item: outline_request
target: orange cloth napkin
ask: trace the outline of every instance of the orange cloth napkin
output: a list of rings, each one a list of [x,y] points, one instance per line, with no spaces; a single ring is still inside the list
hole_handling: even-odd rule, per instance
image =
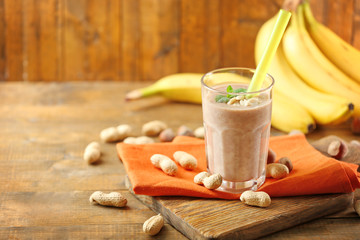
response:
[[[238,199],[240,194],[227,193],[215,190],[209,190],[202,186],[195,184],[193,181],[194,176],[202,171],[206,171],[206,162],[204,141],[199,139],[181,136],[175,138],[173,142],[138,145],[119,143],[116,145],[118,154],[124,165],[132,185],[134,193],[143,195],[158,196],[171,195],[209,198]],[[285,156],[290,158],[293,164],[293,169],[288,177],[279,180],[268,178],[259,190],[267,192],[271,197],[291,196],[332,193],[349,193],[360,187],[360,175],[357,171],[358,165],[338,161],[323,155],[312,147],[303,135],[295,135],[291,136],[270,137],[270,147],[277,153],[277,159]],[[173,153],[179,150],[185,151],[195,156],[198,160],[198,167],[193,171],[188,171],[178,165],[178,173],[174,176],[168,176],[160,169],[154,167],[149,159],[153,154],[160,153],[165,155],[173,159]]]

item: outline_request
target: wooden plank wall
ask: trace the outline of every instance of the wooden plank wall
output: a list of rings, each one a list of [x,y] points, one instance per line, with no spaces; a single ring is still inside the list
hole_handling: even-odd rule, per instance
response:
[[[178,72],[204,72],[220,67],[235,66],[254,67],[254,43],[257,31],[263,23],[277,12],[284,0],[112,0],[0,0],[0,81],[59,81],[92,80],[142,81],[155,80],[165,75]],[[347,41],[360,49],[360,0],[312,0],[311,4],[316,18],[323,22]]]

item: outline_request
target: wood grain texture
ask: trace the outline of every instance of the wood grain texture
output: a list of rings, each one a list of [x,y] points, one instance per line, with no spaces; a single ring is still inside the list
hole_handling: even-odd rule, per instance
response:
[[[318,218],[346,209],[352,201],[353,194],[342,194],[296,197],[273,198],[270,207],[264,209],[245,205],[236,200],[203,199],[183,197],[153,197],[134,194],[130,182],[128,182],[129,190],[133,193],[136,198],[155,211],[162,214],[174,227],[190,239],[255,239]]]
[[[86,76],[86,80],[118,80],[119,78],[118,72],[120,55],[119,35],[120,23],[120,12],[121,2],[117,0],[108,0],[104,1],[100,0],[88,0],[86,8],[86,17],[87,29],[84,41],[86,49],[86,59],[87,63],[85,71],[87,72]]]
[[[73,1],[69,0],[65,0],[64,4],[63,35],[63,57],[64,65],[63,70],[64,78],[72,81],[75,80],[83,80],[87,79],[86,74],[87,66],[86,51],[86,47],[84,40],[86,32],[86,27],[87,25],[85,21],[86,19],[86,0]]]
[[[110,11],[110,14],[108,14],[108,24],[105,29],[108,35],[106,43],[108,54],[109,52],[109,58],[107,62],[107,68],[110,73],[102,79],[111,80],[118,80],[122,79],[122,54],[121,37],[123,30],[121,25],[122,21],[122,9],[123,5],[122,1],[116,0],[107,0],[109,1],[107,5],[107,11]]]
[[[2,32],[3,36],[0,38],[5,38],[5,53],[6,65],[3,73],[5,79],[9,81],[16,81],[23,80],[23,70],[24,72],[23,63],[24,65],[23,50],[24,50],[23,41],[24,36],[23,33],[23,0],[18,0],[10,1],[4,0],[4,9],[5,27],[5,31]]]
[[[56,0],[52,0],[34,1],[30,0],[28,1],[24,1],[24,67],[24,81],[45,81],[43,80],[53,81],[59,80],[61,52],[60,53],[61,44],[60,31],[57,29],[60,18],[60,2]]]
[[[342,221],[338,221],[335,223],[333,219],[321,219],[313,221],[300,225],[296,228],[292,228],[282,231],[281,234],[277,233],[259,239],[262,240],[280,240],[293,239],[297,240],[310,239],[325,239],[338,240],[336,239],[352,240],[357,238],[356,233],[354,233],[354,229],[358,228],[359,224],[359,219],[353,218],[351,219],[345,219]],[[317,233],[314,235],[315,231]]]
[[[354,2],[354,6],[353,23],[353,29],[352,42],[353,46],[359,49],[360,49],[360,29],[359,31],[360,25],[360,2],[359,0],[355,0]]]
[[[354,1],[346,1],[340,2],[332,1],[328,1],[326,11],[327,9],[326,16],[326,25],[331,29],[338,35],[343,39],[348,42],[351,42],[352,38],[353,30],[353,23],[354,5]]]
[[[221,67],[220,62],[221,51],[220,40],[221,39],[220,14],[221,5],[220,1],[216,0],[210,4],[205,0],[194,1],[190,0],[182,0],[180,8],[181,10],[181,22],[180,49],[179,64],[180,62],[179,70],[182,72],[194,72],[205,73],[214,69]]]
[[[325,18],[327,18],[327,0],[318,0],[314,1],[310,1],[310,5],[314,16],[317,20],[323,23],[325,23]]]
[[[199,0],[195,1],[185,0],[45,0],[38,1],[7,0],[0,0],[0,81],[89,81],[104,80],[127,81],[154,81],[165,75],[178,72],[196,72],[203,73],[217,68],[234,66],[255,67],[254,58],[254,46],[256,34],[263,23],[276,14],[284,0],[261,1],[239,0]],[[341,37],[356,47],[360,47],[359,0],[316,0],[310,1],[315,17],[336,32]]]
[[[93,165],[88,165],[83,161],[82,156],[85,146],[91,141],[98,140],[100,131],[107,127],[128,123],[132,125],[136,135],[141,135],[141,125],[148,121],[158,119],[164,121],[174,130],[184,124],[194,129],[202,124],[201,106],[193,104],[172,103],[160,97],[155,97],[132,102],[123,102],[125,93],[136,88],[144,87],[149,83],[131,82],[87,82],[45,83],[0,82],[0,143],[0,239],[155,239],[141,232],[144,221],[156,214],[129,193],[125,184],[126,171],[118,158],[114,144],[101,143],[102,154],[100,163]],[[358,226],[360,219],[351,207],[344,211],[267,236],[262,239],[304,239],[313,238],[322,240],[335,239],[353,239],[360,235]],[[98,190],[122,192],[128,199],[128,206],[123,209],[89,205],[88,199],[91,193]],[[338,126],[328,127],[320,127],[306,137],[311,141],[332,134],[338,135],[347,141],[360,140],[360,136],[351,135],[348,122]],[[157,239],[187,239],[168,222],[156,238]],[[189,209],[192,205],[180,200],[170,203],[172,208],[182,202],[181,206]],[[219,208],[224,208],[225,202],[221,200],[209,200],[209,202],[220,201]],[[272,128],[271,135],[281,135],[282,133]],[[181,212],[182,217],[192,218],[194,215]],[[238,204],[231,203],[232,209],[238,209]],[[195,204],[199,204],[199,199],[190,199]],[[355,196],[360,197],[358,190]]]
[[[4,36],[0,37],[0,81],[4,81],[6,80],[5,75],[6,64],[5,41],[5,34],[2,35]],[[5,32],[5,11],[4,0],[0,0],[0,33],[6,33]]]
[[[140,46],[141,52],[142,71],[141,79],[158,79],[162,77],[178,71],[179,22],[179,1],[171,0],[173,1],[165,0],[142,0],[140,6],[141,42]]]
[[[121,68],[123,73],[122,76],[123,80],[127,81],[131,80],[133,81],[137,81],[141,79],[141,69],[140,40],[141,38],[140,11],[139,1],[123,1],[122,14],[122,33],[121,37],[122,57],[122,64]]]

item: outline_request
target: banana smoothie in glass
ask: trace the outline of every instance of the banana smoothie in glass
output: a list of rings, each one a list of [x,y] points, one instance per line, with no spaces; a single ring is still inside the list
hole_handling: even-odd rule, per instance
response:
[[[255,92],[246,92],[255,70],[243,68],[226,68],[216,70],[208,73],[203,76],[201,81],[202,85],[202,94],[203,122],[205,130],[205,137],[207,166],[208,170],[211,174],[218,173],[223,177],[223,184],[218,190],[237,193],[250,189],[255,190],[259,188],[264,182],[271,122],[272,96],[272,89],[274,82],[273,78],[269,75],[267,75],[260,90]]]

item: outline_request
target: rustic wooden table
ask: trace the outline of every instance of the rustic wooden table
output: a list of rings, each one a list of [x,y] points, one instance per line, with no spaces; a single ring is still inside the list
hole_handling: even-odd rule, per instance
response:
[[[142,83],[89,82],[55,83],[18,83],[0,83],[0,183],[0,239],[187,239],[168,223],[156,237],[149,237],[142,232],[142,223],[155,214],[129,193],[125,185],[125,170],[118,158],[114,144],[101,144],[103,154],[101,162],[95,165],[87,165],[82,159],[84,147],[91,141],[99,139],[99,133],[103,128],[129,122],[140,133],[140,126],[147,121],[157,119],[167,122],[174,130],[182,124],[195,128],[202,124],[201,106],[189,104],[171,103],[159,97],[124,103],[124,94],[130,90],[146,85]],[[350,207],[345,211],[316,220],[264,237],[266,239],[360,239],[360,219]],[[108,191],[121,191],[128,199],[128,206],[124,209],[96,206],[91,205],[88,200],[90,194],[97,190]],[[320,128],[307,136],[310,141],[315,140],[330,134],[335,134],[348,141],[360,138],[351,134],[348,123],[334,127]],[[272,135],[282,134],[276,130],[272,130]]]

